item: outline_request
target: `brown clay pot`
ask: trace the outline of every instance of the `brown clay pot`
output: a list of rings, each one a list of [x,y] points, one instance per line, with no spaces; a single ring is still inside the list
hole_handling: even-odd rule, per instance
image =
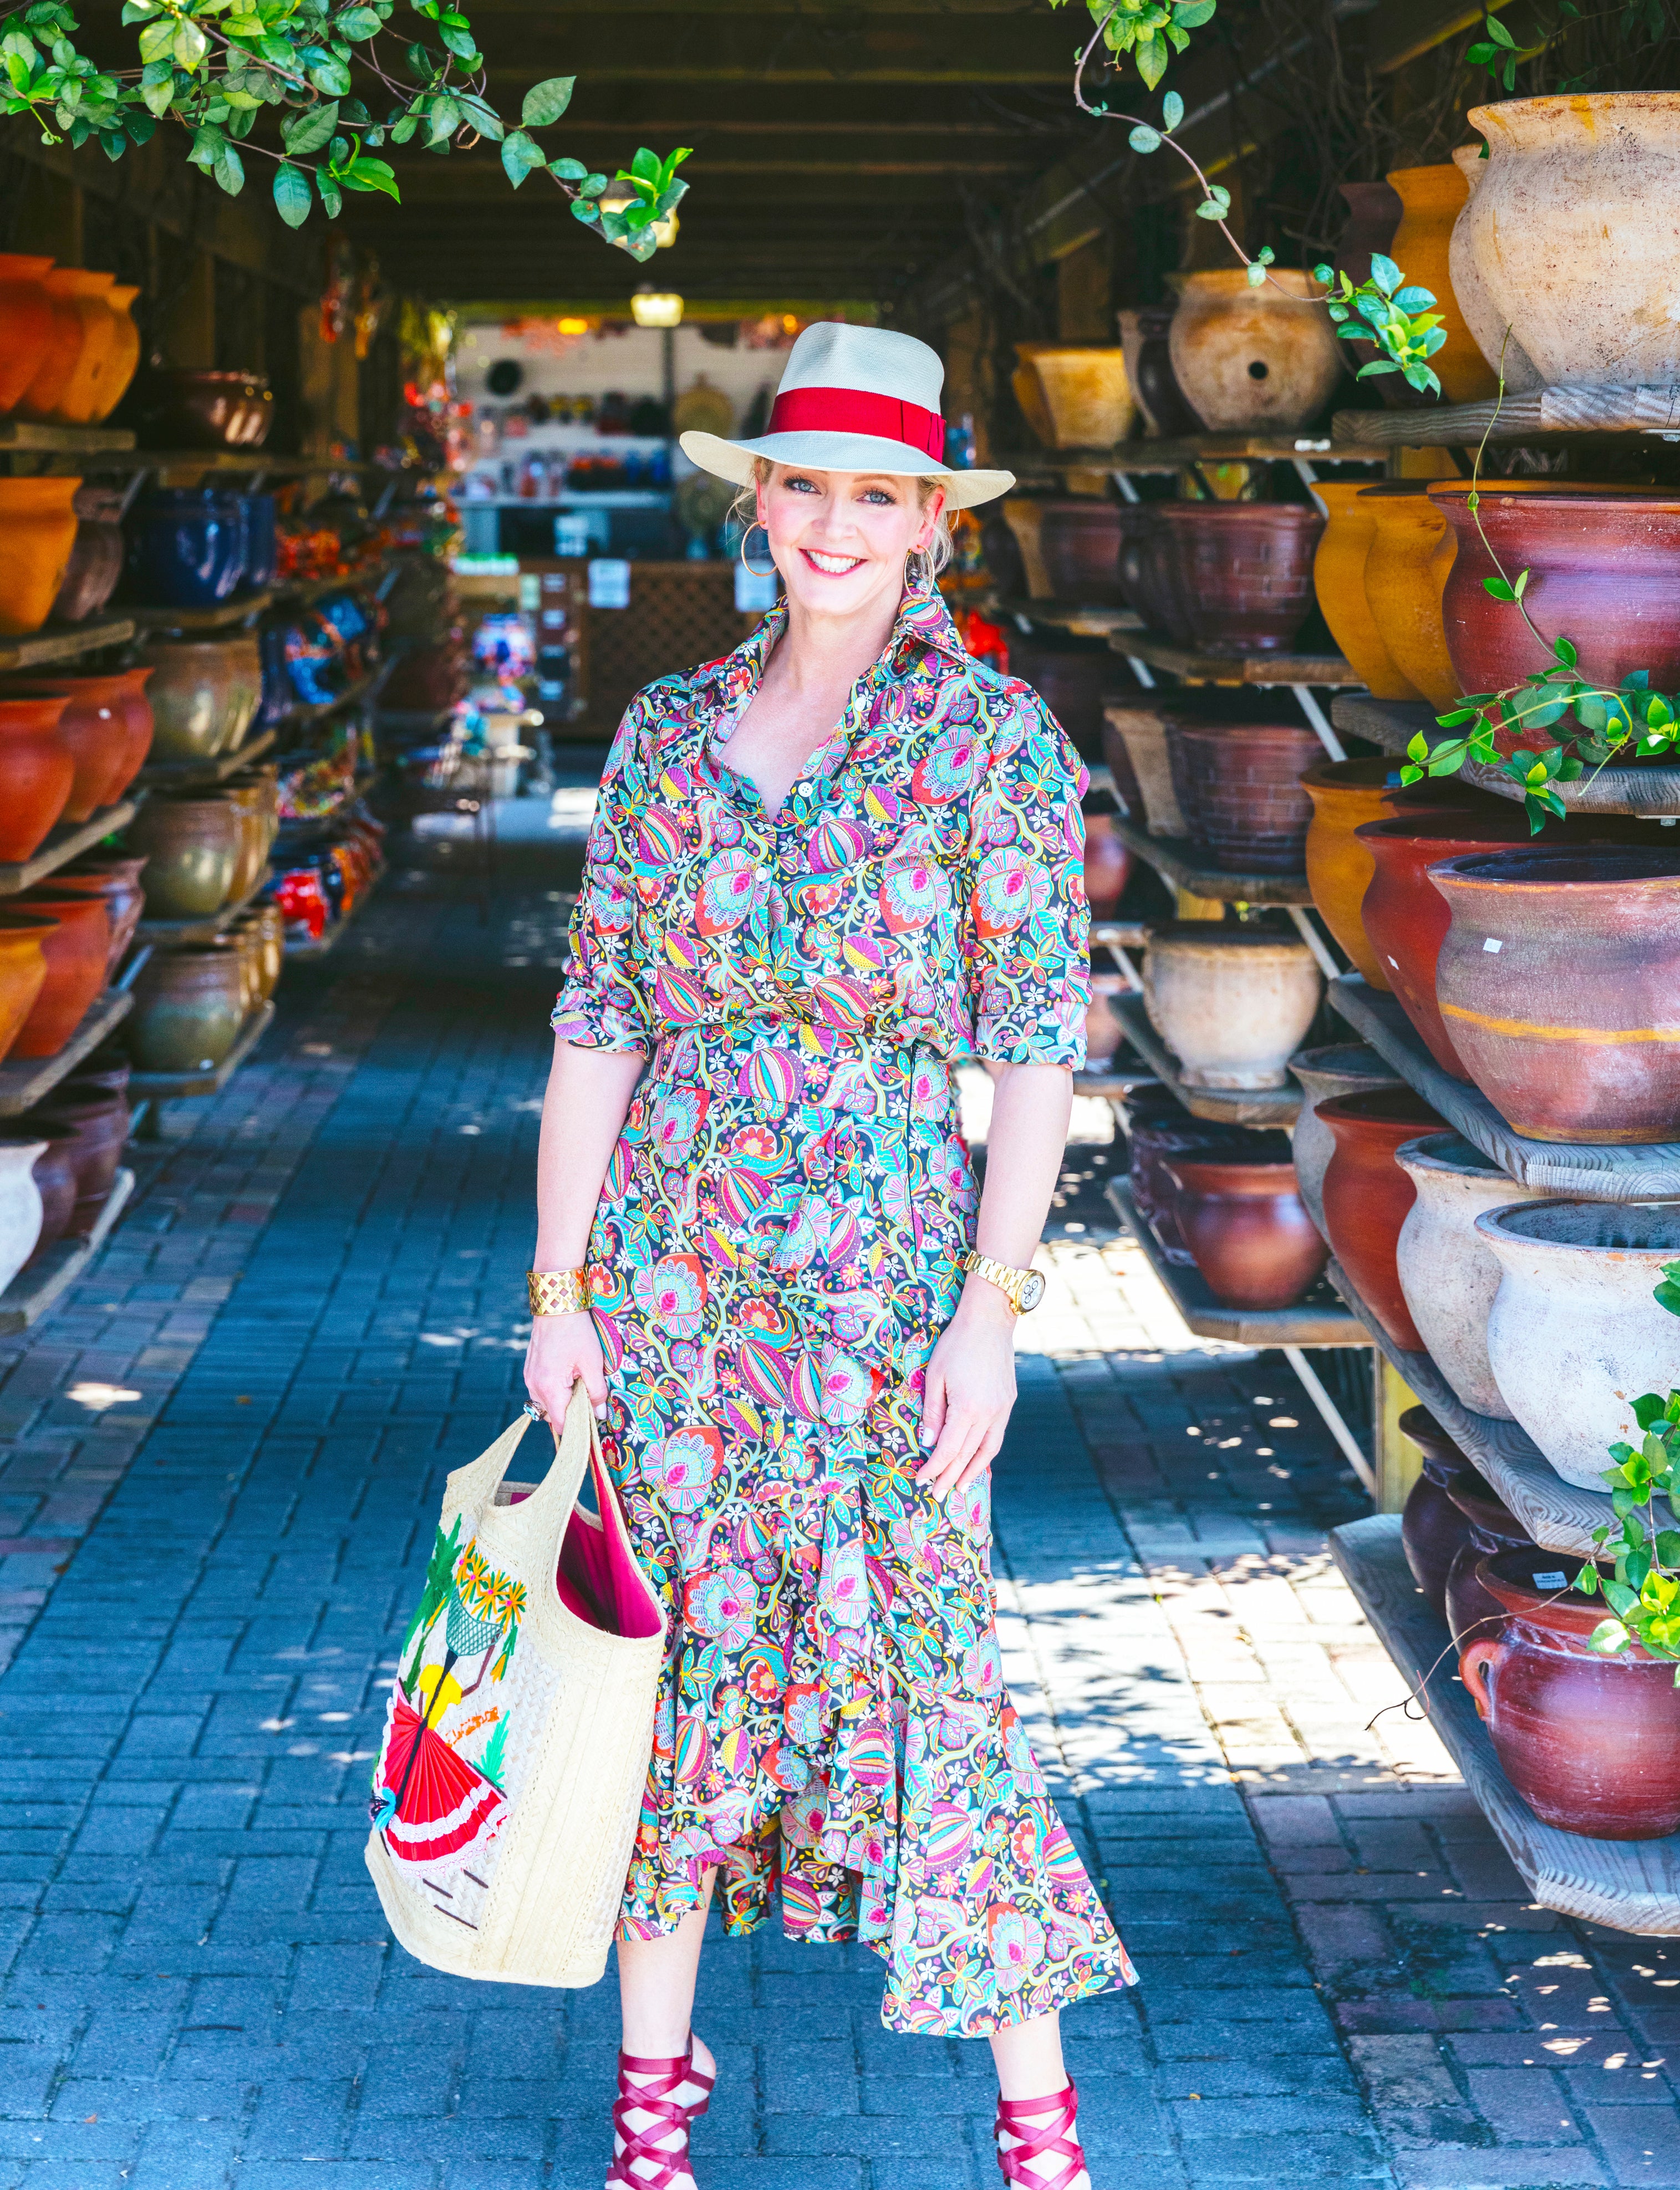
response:
[[[152,718],[145,688],[151,672],[143,668],[98,676],[58,676],[46,672],[0,681],[0,698],[30,697],[59,698],[67,701],[59,722],[57,735],[71,753],[76,768],[71,792],[62,814],[65,820],[79,822],[120,799],[144,762],[151,743]]]
[[[244,979],[238,954],[232,948],[212,944],[154,952],[134,980],[135,1009],[123,1025],[123,1034],[136,1069],[143,1072],[179,1073],[213,1069],[234,1046],[244,1019]]]
[[[1361,916],[1361,905],[1374,871],[1373,857],[1355,833],[1365,825],[1388,820],[1388,795],[1399,763],[1387,755],[1333,762],[1321,757],[1307,769],[1300,780],[1314,808],[1305,841],[1305,868],[1314,905],[1340,946],[1370,985],[1384,992],[1390,987],[1376,952],[1367,939]]]
[[[139,660],[152,670],[149,695],[154,718],[153,757],[158,760],[202,760],[238,747],[260,701],[262,677],[260,650],[255,637],[242,635],[236,638],[190,641],[150,641],[139,650]]]
[[[129,1130],[129,1108],[124,1092],[76,1093],[63,1086],[20,1123],[38,1127],[54,1137],[67,1136],[77,1194],[69,1229],[82,1236],[90,1231],[111,1189]]]
[[[1263,703],[1253,703],[1253,718],[1246,723],[1233,718],[1240,709],[1225,710],[1223,720],[1206,721],[1206,703],[1180,713],[1170,698],[1162,706],[1177,797],[1193,840],[1207,846],[1214,865],[1230,872],[1293,873],[1301,871],[1313,808],[1300,780],[1324,748],[1313,731],[1303,724],[1264,719]]]
[[[173,449],[255,448],[265,441],[272,422],[274,405],[268,382],[261,375],[232,371],[179,368],[150,370],[135,386],[132,407],[143,446]]]
[[[1252,287],[1240,267],[1185,275],[1170,335],[1172,362],[1179,385],[1208,432],[1286,433],[1302,428],[1322,409],[1341,381],[1342,368],[1336,332],[1320,302],[1324,292],[1303,271],[1274,267],[1266,283]]]
[[[1131,854],[1116,832],[1112,815],[1096,814],[1085,815],[1086,840],[1083,868],[1085,894],[1093,917],[1105,920],[1113,918],[1130,874]]]
[[[1373,862],[1372,876],[1360,905],[1361,922],[1373,952],[1380,957],[1389,986],[1440,1067],[1461,1081],[1470,1079],[1439,1010],[1435,993],[1436,963],[1451,919],[1447,901],[1428,877],[1431,865],[1496,844],[1519,845],[1530,840],[1524,809],[1509,802],[1500,802],[1501,811],[1488,813],[1419,810],[1410,814],[1360,826],[1356,836]]]
[[[1505,1625],[1504,1607],[1488,1592],[1478,1572],[1483,1558],[1508,1551],[1532,1550],[1532,1539],[1476,1471],[1467,1469],[1449,1478],[1447,1493],[1467,1520],[1467,1537],[1449,1569],[1444,1595],[1444,1613],[1450,1636],[1461,1650],[1472,1638],[1497,1637]]]
[[[1423,1406],[1408,1408],[1399,1417],[1399,1429],[1419,1450],[1423,1468],[1408,1495],[1402,1513],[1402,1545],[1413,1576],[1438,1617],[1444,1618],[1447,1579],[1455,1557],[1468,1540],[1470,1523],[1464,1512],[1448,1494],[1447,1486],[1458,1475],[1474,1472],[1465,1456]]]
[[[1134,1202],[1155,1234],[1166,1261],[1182,1267],[1194,1267],[1195,1260],[1181,1229],[1177,1213],[1178,1189],[1169,1168],[1181,1159],[1212,1155],[1269,1164],[1281,1160],[1287,1145],[1283,1137],[1192,1118],[1167,1089],[1137,1088],[1125,1101],[1125,1122],[1128,1147],[1128,1182]]]
[[[1179,387],[1171,363],[1170,332],[1175,308],[1170,304],[1134,308],[1121,311],[1117,317],[1128,377],[1149,439],[1183,439],[1200,433],[1201,423]]]
[[[1331,261],[1333,271],[1344,272],[1357,287],[1369,277],[1372,253],[1388,254],[1404,209],[1399,194],[1390,181],[1343,182],[1337,187],[1348,207],[1348,216]],[[1410,387],[1399,373],[1388,373],[1371,382],[1386,409],[1416,408],[1430,398]],[[1382,354],[1374,340],[1342,343],[1345,364],[1354,372],[1377,360]]]
[[[1483,486],[1474,513],[1462,493],[1432,496],[1456,536],[1457,548],[1441,599],[1446,644],[1461,693],[1501,691],[1547,666],[1549,643],[1561,636],[1576,645],[1582,677],[1613,689],[1636,670],[1648,671],[1652,688],[1671,692],[1680,682],[1680,591],[1673,578],[1680,555],[1680,496],[1656,491],[1501,494],[1495,482]],[[1491,599],[1482,582],[1496,575],[1489,546],[1509,574],[1530,571],[1522,605],[1547,644],[1537,644],[1518,607]],[[1557,732],[1513,740],[1501,733],[1501,747],[1522,742],[1541,748]]]
[[[255,888],[266,864],[270,840],[265,786],[260,780],[244,783],[229,782],[219,786],[222,797],[236,810],[240,825],[240,844],[234,877],[229,890],[229,902],[243,900]]]
[[[1257,1162],[1189,1154],[1166,1158],[1166,1170],[1178,1189],[1176,1210],[1178,1224],[1199,1269],[1218,1300],[1227,1306],[1258,1309],[1286,1307],[1301,1298],[1325,1267],[1329,1254],[1298,1193],[1292,1161]]]
[[[1107,648],[1053,647],[1041,640],[1012,635],[1009,646],[1011,672],[1031,685],[1083,757],[1092,760],[1100,757],[1104,701],[1109,687],[1115,682],[1120,666]]]
[[[1317,509],[1282,503],[1210,502],[1161,503],[1156,508],[1191,636],[1206,651],[1237,655],[1288,650],[1314,603],[1313,562],[1325,520]]]
[[[48,974],[44,945],[58,923],[48,916],[19,911],[9,903],[0,902],[0,1062],[9,1055],[44,984]]]
[[[0,416],[12,412],[44,361],[56,330],[55,315],[43,279],[53,265],[50,258],[7,253],[0,255]]]
[[[74,1223],[77,1189],[72,1134],[68,1132],[46,1128],[33,1130],[26,1119],[10,1121],[3,1137],[9,1140],[44,1141],[46,1145],[32,1166],[32,1176],[42,1199],[43,1224],[34,1249],[23,1268],[28,1270],[70,1232]]]
[[[1547,1577],[1560,1571],[1572,1575],[1578,1563],[1548,1551],[1505,1551],[1480,1563],[1481,1583],[1508,1614],[1504,1633],[1491,1640],[1472,1639],[1460,1657],[1461,1675],[1487,1726],[1501,1763],[1513,1788],[1542,1822],[1568,1832],[1616,1841],[1666,1838],[1680,1828],[1680,1699],[1671,1662],[1654,1659],[1636,1644],[1611,1658],[1592,1651],[1588,1638],[1606,1614],[1603,1597],[1552,1587]]]
[[[20,1060],[55,1057],[74,1034],[105,985],[111,937],[111,913],[105,896],[57,890],[49,881],[9,900],[22,911],[40,915],[55,923],[53,931],[43,939],[47,978],[11,1048],[10,1056]]]
[[[1416,1195],[1412,1180],[1393,1160],[1400,1143],[1444,1122],[1410,1088],[1393,1086],[1336,1098],[1318,1104],[1316,1116],[1335,1136],[1336,1146],[1323,1179],[1322,1195],[1331,1248],[1360,1296],[1395,1344],[1411,1353],[1424,1350],[1399,1283],[1396,1259],[1398,1235]]]
[[[77,536],[77,523],[72,506],[80,479],[40,477],[0,479],[0,636],[14,637],[34,633],[45,622],[63,582]]]
[[[1120,507],[1109,502],[1093,498],[1051,501],[1043,503],[1040,535],[1041,551],[1057,599],[1089,605],[1120,605],[1123,600],[1118,571],[1121,527]]]
[[[1160,710],[1145,695],[1138,701],[1109,701],[1104,709],[1103,751],[1131,820],[1157,836],[1183,837],[1187,831],[1173,786],[1164,722]]]
[[[102,899],[105,905],[111,938],[105,976],[108,983],[132,941],[144,908],[144,892],[139,879],[145,863],[143,858],[116,855],[88,855],[55,871],[50,878],[51,891],[57,895],[78,895]]]
[[[50,1099],[54,1103],[76,1103],[127,1092],[133,1067],[116,1042],[110,1038],[60,1081],[52,1092]]]
[[[1450,923],[1436,964],[1436,1001],[1466,1072],[1518,1134],[1530,1138],[1623,1144],[1672,1140],[1680,1113],[1680,1047],[1673,1001],[1680,971],[1680,853],[1559,845],[1495,851],[1444,861],[1427,871],[1450,906]]]
[[[59,728],[66,704],[62,699],[43,697],[0,698],[0,862],[21,862],[32,858],[62,814],[76,783],[76,763]]]
[[[229,900],[245,839],[245,826],[236,806],[220,797],[155,794],[146,800],[126,834],[129,848],[146,859],[144,883],[148,916],[162,919],[200,917],[218,912]]]
[[[1319,1123],[1315,1109],[1320,1102],[1345,1094],[1400,1084],[1398,1076],[1371,1048],[1356,1041],[1319,1046],[1296,1052],[1289,1060],[1289,1070],[1301,1085],[1303,1099],[1291,1131],[1291,1148],[1301,1195],[1321,1234],[1325,1231],[1322,1200],[1322,1181],[1336,1143],[1329,1128]]]
[[[1170,545],[1166,526],[1160,520],[1160,505],[1143,504],[1119,508],[1121,537],[1117,579],[1122,600],[1144,619],[1149,629],[1159,631],[1178,644],[1189,644],[1192,633],[1177,569],[1169,552]]]
[[[72,510],[78,522],[68,566],[50,612],[54,621],[80,624],[105,606],[116,587],[122,569],[123,543],[120,519],[123,497],[118,491],[83,485],[73,497]]]

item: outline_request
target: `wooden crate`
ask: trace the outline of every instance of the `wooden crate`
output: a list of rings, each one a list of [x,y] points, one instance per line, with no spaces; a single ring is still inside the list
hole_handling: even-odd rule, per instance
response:
[[[732,563],[684,561],[673,563],[632,563],[631,604],[627,610],[589,609],[587,615],[588,726],[598,736],[611,736],[626,706],[639,689],[660,676],[691,668],[731,651],[761,619],[757,612],[744,614],[734,607],[735,566]]]

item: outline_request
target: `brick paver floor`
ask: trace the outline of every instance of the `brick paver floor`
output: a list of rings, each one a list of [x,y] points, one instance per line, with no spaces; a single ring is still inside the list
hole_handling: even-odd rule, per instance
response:
[[[0,1352],[0,1626],[11,1657],[0,1684],[0,2190],[596,2190],[604,2171],[615,2017],[611,1989],[553,1996],[435,1977],[390,1943],[362,1865],[366,1784],[394,1647],[416,1591],[446,1469],[479,1451],[516,1409],[531,1175],[571,846],[563,828],[542,852],[514,847],[487,925],[446,875],[397,873],[335,957],[289,976],[264,1052],[216,1104],[172,1112],[116,1242],[52,1321]],[[1680,2181],[1675,2086],[1666,2062],[1680,1955],[1535,1909],[1428,1731],[1400,1711],[1401,1687],[1324,1552],[1324,1529],[1361,1510],[1359,1494],[1280,1359],[1191,1342],[1135,1252],[1098,1236],[1083,1189],[1051,1249],[1052,1296],[1022,1330],[1021,1402],[996,1484],[1000,1623],[1010,1681],[1058,1794],[1142,1969],[1143,1986],[1072,2012],[1066,2024],[1098,2190],[1376,2183],[1440,2190]],[[883,2033],[873,1957],[758,1936],[709,1949],[700,2011],[724,2073],[696,2142],[703,2190],[951,2190],[992,2182],[987,2050]],[[1081,1177],[1100,1162],[1101,1114],[1081,1116]]]

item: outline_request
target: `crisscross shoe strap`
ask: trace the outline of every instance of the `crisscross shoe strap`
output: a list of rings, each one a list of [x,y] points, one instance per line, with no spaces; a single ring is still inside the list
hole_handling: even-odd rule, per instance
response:
[[[623,2147],[614,2160],[606,2178],[607,2190],[627,2185],[629,2190],[670,2190],[684,2174],[689,2174],[688,2132],[694,2119],[707,2112],[715,2079],[693,2067],[692,2040],[684,2057],[647,2057],[619,2053],[619,2089],[612,2111],[615,2130]],[[701,2087],[699,2102],[687,2105],[669,2096],[690,2081]],[[652,2113],[656,2120],[639,2130],[632,2130],[627,2119],[631,2112]],[[682,2143],[674,2148],[661,2147],[673,2129],[682,2131]],[[632,2078],[646,2079],[646,2083],[631,2083]],[[633,2171],[639,2164],[648,2171]]]
[[[1068,2190],[1086,2170],[1087,2161],[1076,2132],[1078,2094],[1071,2079],[1063,2091],[1039,2098],[1010,2102],[1000,2098],[995,2127],[1001,2171],[1006,2184],[1029,2186],[1029,2190]],[[1065,2162],[1053,2176],[1040,2173],[1030,2164],[1043,2157],[1059,2158]],[[1008,2151],[1002,2148],[1003,2132],[1019,2141]],[[1050,2119],[1036,2125],[1027,2118],[1050,2114]]]

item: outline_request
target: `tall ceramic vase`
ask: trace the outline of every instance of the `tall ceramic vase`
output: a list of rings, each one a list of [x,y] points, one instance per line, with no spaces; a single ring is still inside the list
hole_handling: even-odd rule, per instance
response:
[[[1454,292],[1450,269],[1450,244],[1453,226],[1467,200],[1468,184],[1458,165],[1451,162],[1394,171],[1387,179],[1401,197],[1403,210],[1388,251],[1408,282],[1432,291],[1447,342],[1428,361],[1441,381],[1444,398],[1451,404],[1479,400],[1496,394],[1497,382],[1466,321]]]

